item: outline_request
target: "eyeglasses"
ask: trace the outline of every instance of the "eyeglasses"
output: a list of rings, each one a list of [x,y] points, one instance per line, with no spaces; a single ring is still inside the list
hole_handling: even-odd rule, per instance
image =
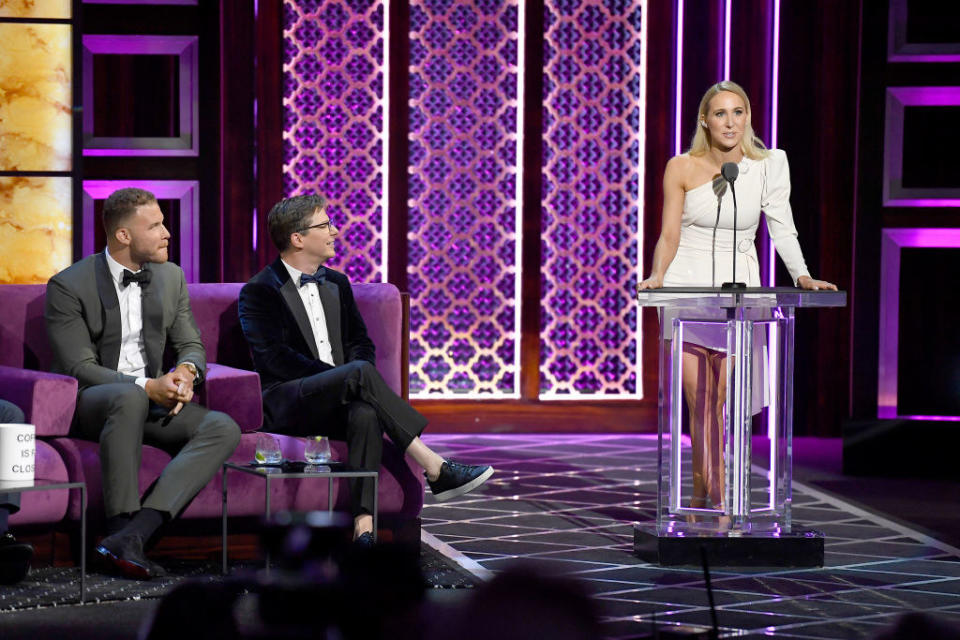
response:
[[[326,229],[337,228],[337,225],[333,221],[333,220],[328,218],[325,222],[313,225],[297,230],[297,233],[302,233],[311,229]]]

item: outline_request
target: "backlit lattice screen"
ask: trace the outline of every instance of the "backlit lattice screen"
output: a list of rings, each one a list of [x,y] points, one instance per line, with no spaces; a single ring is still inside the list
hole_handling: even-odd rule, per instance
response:
[[[639,183],[642,173],[643,3],[622,0],[609,2],[547,1],[545,9],[543,203],[542,232],[543,306],[541,310],[541,397],[637,396],[637,314],[633,296],[637,279],[638,251]]]
[[[330,199],[329,214],[340,229],[338,257],[329,264],[346,272],[353,282],[374,282],[383,280],[383,219],[385,78],[384,63],[384,3],[370,0],[287,0],[284,4],[284,188],[286,196],[318,192]]]
[[[518,290],[517,184],[518,78],[518,2],[489,0],[454,2],[449,0],[421,0],[410,3],[410,91],[408,268],[411,303],[410,394],[453,397],[515,395],[519,314],[515,298]]]

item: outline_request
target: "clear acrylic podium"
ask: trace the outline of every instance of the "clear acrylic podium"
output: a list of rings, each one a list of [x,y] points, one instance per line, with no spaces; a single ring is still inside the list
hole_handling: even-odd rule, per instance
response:
[[[794,320],[796,307],[845,307],[846,292],[800,290],[792,287],[727,289],[684,287],[642,291],[638,295],[638,305],[657,307],[660,315],[659,422],[658,488],[656,522],[635,525],[634,552],[642,559],[664,565],[700,564],[703,552],[708,554],[710,564],[730,566],[823,566],[823,537],[819,532],[795,530],[791,515]],[[696,425],[685,434],[684,424],[690,422],[683,380],[700,379],[722,375],[725,366],[726,391],[717,408],[712,442],[700,446],[698,468],[693,468],[694,440],[710,429]],[[751,445],[756,437],[769,454],[754,458]],[[709,448],[714,447],[712,473],[702,462]],[[709,353],[714,369],[696,356]],[[705,396],[693,395],[689,401],[698,402],[710,403]],[[720,504],[703,487],[713,485]]]

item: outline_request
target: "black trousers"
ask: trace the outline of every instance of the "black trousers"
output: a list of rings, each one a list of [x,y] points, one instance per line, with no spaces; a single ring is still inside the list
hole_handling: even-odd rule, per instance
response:
[[[268,428],[274,432],[298,436],[323,435],[348,443],[348,465],[358,469],[378,471],[381,464],[384,433],[404,452],[427,425],[427,420],[388,386],[372,363],[356,360],[315,375],[282,383],[264,392],[264,403]],[[367,479],[350,480],[353,514],[373,514],[374,496],[374,483]]]
[[[151,402],[142,388],[133,383],[113,383],[88,387],[79,392],[73,431],[82,438],[99,442],[105,512],[107,517],[138,511],[141,507],[138,479],[143,442],[159,447],[174,456],[141,504],[165,513],[172,517],[177,516],[220,469],[223,462],[232,454],[240,440],[240,429],[234,420],[224,413],[209,410],[195,403],[187,403],[176,416],[168,416],[168,410]]]

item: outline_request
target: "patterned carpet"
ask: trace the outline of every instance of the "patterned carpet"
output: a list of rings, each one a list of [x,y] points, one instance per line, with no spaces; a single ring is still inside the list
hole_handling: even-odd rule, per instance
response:
[[[642,562],[632,555],[633,523],[654,520],[656,469],[656,436],[628,435],[536,435],[436,435],[423,438],[436,451],[462,461],[494,464],[498,474],[481,490],[451,503],[435,504],[429,494],[423,514],[423,529],[486,571],[494,572],[522,560],[583,581],[603,606],[605,626],[609,638],[628,638],[650,633],[652,623],[678,628],[711,624],[703,577],[699,570],[664,568]],[[787,570],[711,570],[721,637],[761,635],[785,638],[871,638],[897,621],[905,612],[922,611],[955,628],[960,628],[960,549],[811,487],[794,482],[794,518],[800,529],[818,529],[826,534],[826,557],[823,569]]]
[[[181,562],[164,560],[163,564],[170,573],[168,577],[145,581],[130,580],[92,571],[87,574],[85,603],[109,602],[159,598],[185,580],[218,582],[223,580],[218,564],[210,562]],[[0,627],[4,612],[35,608],[52,607],[76,604],[79,600],[79,569],[72,567],[46,567],[32,570],[25,580],[15,586],[0,586]],[[435,589],[458,589],[473,588],[483,580],[468,569],[474,566],[469,564],[466,569],[426,542],[421,545],[420,566],[427,585]],[[249,563],[233,564],[233,575],[253,573],[260,566]]]

